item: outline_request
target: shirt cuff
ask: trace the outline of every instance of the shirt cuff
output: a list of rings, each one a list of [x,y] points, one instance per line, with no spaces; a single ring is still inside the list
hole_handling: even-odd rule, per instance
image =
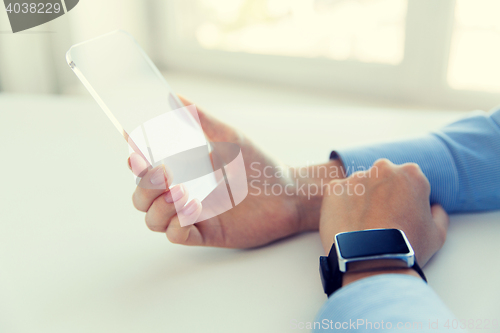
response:
[[[430,200],[431,204],[440,203],[447,212],[452,212],[458,209],[457,205],[459,189],[459,181],[457,169],[453,159],[447,147],[435,134],[430,134],[423,137],[396,142],[386,143],[369,146],[333,151],[330,156],[331,159],[340,158],[345,168],[346,176],[350,176],[353,172],[368,170],[373,165],[375,161],[381,158],[386,158],[395,164],[414,163],[418,164],[429,181],[431,186],[431,191]]]
[[[340,289],[332,295],[324,305],[315,320],[314,332],[350,330],[358,332],[389,331],[408,328],[418,331],[431,329],[435,332],[445,331],[447,321],[449,326],[456,318],[431,288],[419,278],[402,274],[382,274],[359,280]]]

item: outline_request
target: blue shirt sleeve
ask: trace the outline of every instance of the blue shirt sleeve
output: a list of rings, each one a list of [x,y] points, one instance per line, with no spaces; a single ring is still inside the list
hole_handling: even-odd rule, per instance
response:
[[[432,204],[437,203],[441,204],[447,212],[465,212],[500,209],[500,109],[490,115],[483,113],[473,115],[446,126],[439,131],[419,138],[395,142],[342,150],[332,152],[331,158],[340,157],[343,163],[348,176],[357,171],[369,169],[378,158],[386,158],[397,164],[412,162],[419,165],[431,184],[431,193],[430,200]]]
[[[401,274],[381,274],[356,281],[336,291],[323,306],[312,325],[314,332],[326,332],[330,331],[343,332],[424,332],[428,331],[437,332],[463,332],[460,328],[461,324],[430,287],[420,279],[412,276]]]

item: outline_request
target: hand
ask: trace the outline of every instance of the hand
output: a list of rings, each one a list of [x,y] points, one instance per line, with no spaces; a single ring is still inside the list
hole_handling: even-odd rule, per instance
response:
[[[324,191],[324,197],[321,210],[320,227],[320,236],[326,254],[328,254],[333,244],[335,234],[342,232],[381,228],[396,228],[404,231],[414,250],[418,263],[422,266],[441,248],[445,241],[449,220],[448,216],[440,205],[429,206],[430,184],[416,163],[397,166],[384,159],[376,161],[370,170],[356,173],[350,177],[343,180],[335,180],[329,183]],[[412,270],[405,270],[404,273],[417,274]]]
[[[142,174],[146,167],[144,160],[137,154],[132,154],[129,159],[129,166],[136,175],[141,174],[142,178],[133,195],[133,203],[137,209],[146,213],[146,224],[152,231],[165,232],[170,242],[188,245],[197,245],[238,248],[247,248],[263,245],[284,237],[308,230],[317,230],[319,225],[319,214],[322,198],[321,192],[322,186],[334,178],[342,176],[343,171],[340,161],[332,161],[320,166],[313,166],[301,169],[289,168],[278,163],[266,155],[241,134],[232,128],[198,109],[198,114],[201,125],[208,139],[213,142],[229,142],[238,144],[242,151],[247,175],[249,193],[245,200],[232,209],[220,215],[186,227],[180,227],[178,214],[172,201],[181,202],[183,206],[187,200],[187,195],[181,186],[176,186],[169,191],[164,188],[153,188],[150,183],[162,183],[170,177],[167,170],[163,170],[161,166]],[[199,216],[203,203],[192,201],[179,213],[196,220]],[[283,189],[287,186],[287,194],[283,192],[277,196],[272,193],[271,186]],[[185,105],[193,105],[187,100],[180,98]],[[288,176],[278,171],[288,170]],[[312,193],[308,194],[310,188]]]

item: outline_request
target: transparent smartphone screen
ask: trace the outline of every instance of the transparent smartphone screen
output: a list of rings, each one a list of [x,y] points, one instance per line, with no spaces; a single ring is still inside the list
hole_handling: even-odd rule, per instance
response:
[[[129,144],[131,149],[143,156],[151,168],[164,163],[173,174],[173,182],[171,186],[181,183],[188,187],[189,200],[196,198],[202,201],[217,185],[221,181],[214,176],[209,154],[209,146],[198,120],[197,113],[188,107],[184,107],[153,63],[130,34],[122,31],[116,31],[73,46],[67,53],[67,62]]]

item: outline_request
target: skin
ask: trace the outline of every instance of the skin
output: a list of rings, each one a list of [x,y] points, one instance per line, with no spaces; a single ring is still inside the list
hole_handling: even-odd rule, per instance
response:
[[[179,216],[181,215],[183,221],[190,220],[194,222],[200,214],[202,207],[200,202],[191,202],[182,210],[176,211],[175,205],[181,203],[181,208],[187,200],[188,195],[183,188],[169,191],[167,185],[172,176],[161,166],[148,171],[144,160],[137,154],[131,154],[128,163],[132,173],[143,176],[133,195],[133,204],[139,210],[146,213],[145,219],[147,225],[151,230],[164,233],[171,242],[186,245],[237,248],[250,248],[264,245],[279,239],[305,231],[318,230],[322,199],[321,188],[332,180],[343,178],[343,169],[340,161],[330,161],[324,164],[297,169],[291,167],[289,175],[281,177],[272,170],[286,167],[263,153],[247,138],[231,127],[221,122],[198,108],[198,118],[207,138],[213,142],[229,142],[238,144],[241,149],[249,182],[258,178],[258,183],[249,188],[250,193],[245,200],[234,208],[220,215],[186,227],[180,227]],[[264,193],[264,181],[270,186],[277,183],[282,187],[291,184],[288,192],[294,195]],[[317,194],[308,196],[294,188],[302,186],[316,185],[319,190]],[[182,102],[186,105],[192,105],[192,103],[181,97]],[[260,195],[256,195],[255,186],[261,189]],[[270,177],[264,177],[265,167]],[[337,172],[325,172],[325,170],[334,170]],[[170,202],[176,197],[175,203]]]
[[[327,163],[298,169],[290,168],[290,176],[277,177],[272,170],[285,167],[262,152],[249,140],[236,130],[214,118],[198,108],[200,123],[208,139],[214,142],[231,142],[239,145],[243,154],[248,181],[259,179],[258,184],[262,190],[260,195],[250,195],[236,207],[220,215],[186,227],[180,227],[179,216],[195,221],[201,213],[202,203],[195,201],[191,202],[177,212],[175,205],[184,206],[187,202],[188,195],[182,185],[168,191],[169,180],[173,177],[162,166],[148,171],[145,161],[137,154],[131,154],[128,164],[133,173],[142,177],[133,195],[133,203],[136,208],[145,213],[146,224],[151,230],[164,233],[171,242],[186,245],[237,248],[248,248],[261,246],[282,238],[305,231],[319,230],[326,255],[333,244],[334,235],[339,232],[379,228],[396,228],[404,231],[413,247],[419,263],[422,267],[444,243],[448,224],[448,216],[440,205],[429,206],[430,185],[418,166],[414,163],[396,166],[387,160],[378,160],[370,171],[356,173],[346,179],[343,175],[342,161],[334,160]],[[378,267],[376,263],[359,264],[357,271],[344,274],[344,285],[375,274],[398,273],[419,276],[414,270],[397,267]],[[283,187],[290,183],[296,186],[309,185],[324,186],[323,191],[308,197],[299,191],[291,191],[295,195],[273,195],[264,193],[263,180],[269,185],[278,184]],[[348,188],[352,193],[356,185],[363,185],[366,193],[358,196],[348,195]],[[343,195],[337,195],[340,185],[346,189]],[[181,97],[185,105],[193,104]],[[266,168],[270,177],[263,177]]]
[[[449,223],[449,217],[440,205],[429,206],[430,184],[418,165],[410,163],[397,166],[384,158],[376,162],[370,170],[356,173],[345,179],[331,181],[326,187],[321,210],[320,227],[320,236],[326,254],[328,254],[334,242],[334,237],[337,233],[351,231],[381,228],[393,228],[403,230],[414,250],[419,265],[424,266],[427,262],[444,244]],[[395,266],[383,268],[375,262],[365,262],[356,268],[355,272],[347,272],[344,276],[343,285],[348,284],[360,279],[378,274],[397,273],[419,276],[413,269],[402,269]],[[354,189],[357,185],[358,193],[365,192],[361,195],[356,195]],[[348,195],[348,188],[353,195]]]

